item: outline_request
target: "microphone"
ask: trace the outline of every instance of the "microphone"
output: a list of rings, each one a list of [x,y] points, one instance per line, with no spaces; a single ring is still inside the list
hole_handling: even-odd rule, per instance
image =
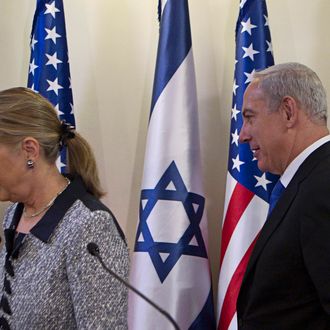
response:
[[[156,304],[130,284],[113,271],[106,266],[101,258],[99,248],[97,244],[93,242],[91,242],[87,244],[87,249],[90,254],[98,259],[103,268],[120,282],[135,293],[142,298],[152,306],[159,312],[165,316],[172,324],[176,330],[180,330],[179,326],[169,313],[164,310],[159,306]]]

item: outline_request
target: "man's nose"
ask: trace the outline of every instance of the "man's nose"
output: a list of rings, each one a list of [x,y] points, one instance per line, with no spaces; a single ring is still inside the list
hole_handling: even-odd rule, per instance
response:
[[[247,131],[245,124],[243,122],[243,125],[239,134],[239,143],[245,143],[249,142],[250,138],[250,137]]]

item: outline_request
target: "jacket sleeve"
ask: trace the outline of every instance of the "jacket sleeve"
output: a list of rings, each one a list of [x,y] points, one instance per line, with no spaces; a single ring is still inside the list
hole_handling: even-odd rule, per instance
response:
[[[330,199],[330,180],[327,172],[327,176],[320,175],[316,184],[309,184],[302,195],[302,200],[305,200],[305,204],[300,204],[303,205],[300,210],[301,218],[300,239],[304,263],[311,280],[316,290],[320,302],[325,312],[330,316]]]
[[[106,266],[115,272],[127,281],[129,269],[129,259],[127,246],[125,241],[119,234],[113,218],[107,211],[92,211],[90,216],[80,221],[81,226],[74,231],[73,238],[66,250],[66,263],[67,275],[69,283],[76,321],[78,329],[127,329],[127,315],[128,293],[127,288],[104,270],[96,257],[89,254],[86,247],[89,242],[94,242],[99,246],[100,254]]]

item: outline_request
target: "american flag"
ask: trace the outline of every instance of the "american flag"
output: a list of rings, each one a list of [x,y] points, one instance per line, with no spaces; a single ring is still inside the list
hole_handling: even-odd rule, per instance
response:
[[[31,48],[31,53],[28,78],[28,87],[44,96],[53,104],[58,113],[60,119],[65,121],[75,127],[75,120],[73,112],[73,98],[72,94],[68,52],[63,4],[63,0],[37,0],[36,8],[33,21],[30,44]],[[61,163],[59,167],[65,166],[65,151],[61,155]]]
[[[215,329],[215,323],[210,273],[207,249],[207,221],[205,209],[205,199],[202,185],[197,98],[188,6],[188,0],[166,0],[160,4],[161,14],[159,43],[150,118],[149,123],[141,195],[139,221],[132,261],[130,280],[135,286],[171,315],[177,322],[181,329]],[[171,325],[167,319],[135,295],[130,293],[129,304],[129,329],[170,329]]]
[[[242,117],[241,112],[242,108],[244,91],[251,81],[254,72],[265,68],[274,64],[273,53],[266,4],[265,0],[240,0],[239,16],[236,27],[236,58],[233,88],[233,97],[231,115],[231,128],[225,203],[222,230],[218,300],[218,330],[237,329],[236,316],[236,302],[243,277],[250,255],[260,230],[266,220],[268,209],[268,198],[278,178],[268,173],[262,173],[257,166],[257,162],[252,153],[248,144],[239,144],[238,138],[242,124]]]

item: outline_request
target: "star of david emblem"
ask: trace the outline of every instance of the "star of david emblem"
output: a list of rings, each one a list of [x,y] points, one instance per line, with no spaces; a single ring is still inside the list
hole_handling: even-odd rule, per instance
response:
[[[200,224],[204,210],[205,198],[202,196],[192,192],[188,192],[183,180],[174,161],[173,161],[165,171],[159,181],[153,189],[145,189],[141,191],[140,212],[140,220],[137,231],[135,247],[135,252],[147,252],[149,255],[162,284],[182,255],[207,258],[207,254],[203,238],[199,224]],[[167,202],[167,208],[171,208],[172,203],[180,204],[184,211],[184,216],[187,220],[188,224],[187,228],[184,228],[182,233],[176,242],[160,241],[155,240],[156,233],[151,231],[150,228],[158,227],[158,231],[167,226],[174,220],[180,227],[180,219],[170,219],[163,217],[152,218],[151,215],[163,200]],[[166,228],[174,232],[177,228]],[[157,223],[150,224],[150,220]]]

